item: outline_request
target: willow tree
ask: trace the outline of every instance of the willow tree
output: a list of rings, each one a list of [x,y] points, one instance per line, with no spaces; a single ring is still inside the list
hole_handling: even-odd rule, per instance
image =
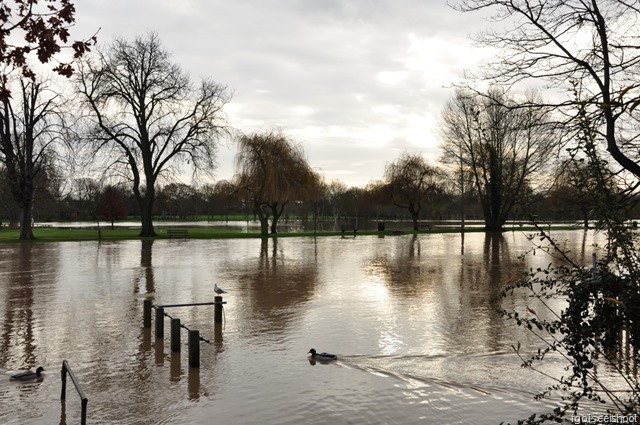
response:
[[[480,199],[484,215],[486,231],[500,231],[507,220],[514,206],[522,196],[538,170],[542,170],[553,153],[556,142],[548,125],[548,110],[542,108],[524,107],[508,97],[506,93],[493,87],[487,94],[483,95],[459,89],[445,107],[442,117],[442,141],[443,161],[466,169],[472,174],[474,185]],[[532,100],[527,100],[525,104],[530,105]]]
[[[273,234],[277,233],[277,223],[283,212],[286,205],[292,202],[309,200],[317,195],[320,185],[320,180],[316,173],[312,170],[304,156],[302,147],[279,132],[270,131],[248,135],[242,135],[238,140],[239,147],[236,159],[236,167],[237,171],[236,184],[251,203],[261,225],[261,234],[266,236],[269,232],[269,218],[272,217],[270,232]]]
[[[419,154],[413,154],[405,152],[396,160],[386,166],[385,171],[385,177],[393,204],[396,206],[407,210],[411,216],[414,230],[419,230],[418,222],[424,205],[435,195],[440,191],[439,179],[440,173],[437,168],[431,165]]]
[[[226,87],[206,78],[195,85],[180,66],[172,62],[169,52],[163,49],[156,33],[150,33],[132,40],[116,39],[110,47],[83,61],[79,69],[77,86],[93,122],[93,131],[87,136],[93,147],[93,155],[103,152],[111,167],[131,181],[133,192],[141,211],[141,236],[155,236],[153,214],[156,197],[156,183],[162,174],[179,171],[181,165],[210,172],[215,166],[215,155],[219,138],[229,131],[223,108],[232,98]]]

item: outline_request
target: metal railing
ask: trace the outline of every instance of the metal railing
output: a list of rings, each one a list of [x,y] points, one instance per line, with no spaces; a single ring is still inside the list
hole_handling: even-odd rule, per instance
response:
[[[81,416],[81,424],[86,425],[86,421],[87,409],[88,400],[83,391],[75,375],[68,364],[67,360],[63,360],[61,372],[62,387],[61,396],[61,400],[65,401],[66,397],[66,377],[68,373],[75,387],[77,392],[80,397],[82,405]]]

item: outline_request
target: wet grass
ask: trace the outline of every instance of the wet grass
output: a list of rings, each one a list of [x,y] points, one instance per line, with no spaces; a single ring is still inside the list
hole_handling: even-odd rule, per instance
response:
[[[97,228],[33,228],[34,238],[33,242],[89,241],[95,241],[102,240],[106,241],[127,240],[164,239],[184,240],[184,237],[171,237],[167,232],[167,227],[156,227],[157,238],[145,238],[139,236],[139,228],[101,228],[99,232]],[[253,231],[247,232],[243,230],[224,227],[199,227],[179,227],[188,231],[187,239],[217,239],[240,238],[258,238],[262,237],[259,231]],[[403,230],[388,230],[381,232],[375,230],[367,231],[358,231],[357,236],[373,235],[378,236],[394,236],[408,234],[453,233],[460,233],[460,228],[438,228],[430,230],[421,231]],[[267,236],[280,238],[289,237],[314,237],[337,236],[348,238],[354,237],[353,232],[327,231],[306,231],[304,232],[285,232]],[[32,242],[19,240],[19,229],[0,228],[0,243]],[[532,232],[536,231],[535,227],[521,227],[517,226],[513,228],[505,228],[504,232],[517,231],[523,231]],[[465,233],[485,231],[481,228],[466,228]],[[553,230],[575,230],[575,227],[568,226],[566,227],[554,227]]]

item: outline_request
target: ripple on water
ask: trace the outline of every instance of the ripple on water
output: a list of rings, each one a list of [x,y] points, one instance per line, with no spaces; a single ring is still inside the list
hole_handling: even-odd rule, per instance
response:
[[[465,237],[470,248],[460,257],[457,235],[385,238],[287,238],[262,240],[121,242],[108,244],[41,244],[0,248],[0,367],[5,370],[42,365],[48,370],[43,381],[31,387],[0,381],[0,424],[78,424],[81,403],[70,387],[64,409],[59,406],[61,360],[68,359],[89,398],[89,423],[160,424],[260,423],[265,424],[485,424],[517,420],[545,407],[532,403],[531,394],[544,386],[538,377],[529,376],[508,348],[515,341],[530,342],[534,339],[496,314],[495,295],[507,277],[527,264],[517,259],[526,240],[515,236],[494,247],[480,233]],[[198,302],[211,299],[214,279],[227,290],[224,328],[212,326],[213,310],[207,307],[170,311],[213,343],[201,345],[201,368],[189,369],[186,342],[179,357],[170,353],[169,340],[155,340],[151,329],[142,330],[142,300],[149,297],[155,302]],[[340,354],[337,364],[310,366],[305,354],[311,347]],[[12,413],[17,409],[22,412],[18,419]]]

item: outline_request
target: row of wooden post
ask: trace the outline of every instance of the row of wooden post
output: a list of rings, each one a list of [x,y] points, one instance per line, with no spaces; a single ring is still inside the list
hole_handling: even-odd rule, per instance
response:
[[[164,338],[164,307],[178,307],[202,305],[214,305],[214,322],[221,323],[223,319],[222,307],[224,303],[221,296],[216,296],[213,303],[209,302],[205,303],[180,304],[156,306],[156,315],[155,332],[156,338]],[[200,366],[200,354],[199,350],[200,344],[200,336],[198,330],[188,330],[189,366],[196,368]],[[180,341],[181,323],[179,318],[171,318],[171,350],[174,352],[180,351]],[[151,300],[145,299],[143,306],[143,319],[144,327],[151,328],[151,311],[153,307]]]

